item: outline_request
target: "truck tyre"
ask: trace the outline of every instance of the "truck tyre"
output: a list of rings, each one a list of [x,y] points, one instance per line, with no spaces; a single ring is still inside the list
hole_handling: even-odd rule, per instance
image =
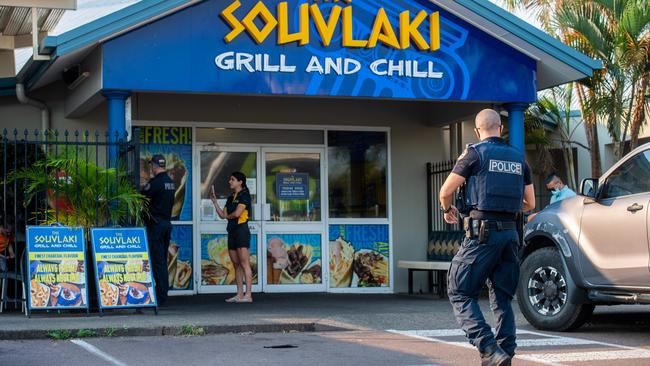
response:
[[[581,289],[577,288],[569,273],[564,266],[558,250],[553,247],[546,247],[535,251],[528,256],[521,265],[520,278],[517,293],[518,304],[524,316],[532,326],[540,330],[559,331],[566,331],[576,329],[585,323],[594,311],[594,305],[582,303],[580,293]]]

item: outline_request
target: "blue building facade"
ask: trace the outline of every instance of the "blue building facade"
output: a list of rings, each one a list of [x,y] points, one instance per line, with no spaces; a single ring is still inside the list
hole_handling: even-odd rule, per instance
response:
[[[458,141],[464,140],[459,122],[470,121],[478,110],[489,107],[501,111],[511,144],[524,151],[524,112],[542,89],[590,76],[601,65],[485,0],[432,1],[420,0],[375,1],[249,0],[145,0],[56,37],[45,37],[42,53],[51,55],[49,61],[29,61],[16,80],[0,82],[0,91],[8,95],[17,81],[24,84],[32,95],[42,93],[46,102],[62,106],[57,129],[87,123],[115,134],[139,129],[142,144],[141,175],[148,176],[146,163],[151,154],[164,153],[170,162],[169,173],[177,184],[174,219],[176,234],[169,256],[170,284],[178,294],[232,291],[234,273],[225,248],[225,223],[217,219],[207,195],[213,186],[221,199],[229,194],[224,184],[232,171],[244,171],[253,199],[251,252],[255,271],[253,286],[256,291],[392,292],[405,290],[405,274],[397,271],[396,261],[426,259],[425,162],[453,158],[460,148]],[[77,65],[86,79],[63,88],[60,72]]]

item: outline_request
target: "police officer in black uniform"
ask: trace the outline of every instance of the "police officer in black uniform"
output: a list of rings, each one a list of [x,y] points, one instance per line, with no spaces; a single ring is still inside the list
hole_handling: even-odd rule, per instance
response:
[[[502,128],[499,113],[488,108],[477,115],[475,132],[481,143],[467,146],[440,191],[440,200],[446,223],[457,224],[461,213],[466,234],[460,249],[452,261],[448,277],[448,293],[456,318],[471,344],[478,348],[483,365],[510,365],[516,349],[516,335],[515,316],[510,303],[516,291],[519,275],[519,264],[518,251],[520,245],[516,222],[518,215],[535,207],[535,199],[531,173],[522,152],[508,145],[501,137]],[[496,335],[486,322],[477,301],[484,283],[488,284],[490,302],[496,323]],[[464,207],[460,210],[452,204],[453,194],[466,183],[465,196],[461,200]]]
[[[172,229],[171,221],[171,214],[174,201],[175,185],[169,176],[166,171],[166,161],[163,155],[154,155],[151,160],[152,169],[155,176],[143,187],[142,193],[150,199],[149,207],[151,216],[146,219],[147,233],[151,257],[150,259],[155,283],[156,296],[158,305],[164,305],[167,299],[167,294],[169,289],[167,261],[167,253],[169,248]]]

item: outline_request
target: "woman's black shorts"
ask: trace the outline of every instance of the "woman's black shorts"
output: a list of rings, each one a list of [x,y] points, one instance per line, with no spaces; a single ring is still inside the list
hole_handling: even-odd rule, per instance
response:
[[[241,224],[237,226],[237,227],[230,231],[228,231],[228,250],[235,250],[239,248],[250,248],[251,233],[247,224]]]

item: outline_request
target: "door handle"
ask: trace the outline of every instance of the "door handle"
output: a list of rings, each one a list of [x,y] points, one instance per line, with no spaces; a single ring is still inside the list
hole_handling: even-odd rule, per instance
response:
[[[636,203],[634,203],[634,204],[628,207],[627,206],[627,211],[628,211],[633,213],[641,210],[645,207],[642,205],[640,205]]]

